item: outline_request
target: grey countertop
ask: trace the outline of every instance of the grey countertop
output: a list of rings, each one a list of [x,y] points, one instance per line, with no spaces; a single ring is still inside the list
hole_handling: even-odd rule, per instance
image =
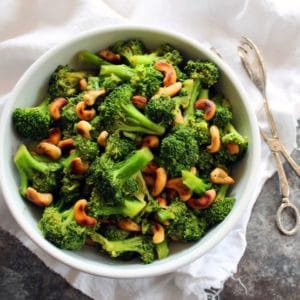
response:
[[[279,192],[277,175],[267,181],[254,207],[247,231],[247,249],[238,267],[237,273],[225,283],[225,287],[219,298],[232,300],[239,299],[282,299],[293,300],[300,299],[300,231],[292,237],[282,236],[275,227],[275,214],[281,200]],[[13,299],[21,300],[34,299],[55,299],[66,300],[70,299],[83,300],[90,299],[79,291],[71,287],[64,279],[47,268],[42,261],[27,249],[15,238],[0,229],[0,299],[8,300]],[[285,164],[285,168],[290,186],[291,200],[300,208],[300,180],[289,166]],[[300,151],[295,150],[292,155],[300,164]],[[300,131],[298,127],[298,145],[300,145]]]

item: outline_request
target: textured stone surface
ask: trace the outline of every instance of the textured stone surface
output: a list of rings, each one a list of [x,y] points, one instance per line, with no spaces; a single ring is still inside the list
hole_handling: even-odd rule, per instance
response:
[[[281,201],[279,190],[279,183],[276,175],[267,181],[254,207],[247,232],[248,247],[239,265],[238,270],[233,279],[229,279],[226,283],[220,298],[225,300],[248,299],[271,299],[300,300],[300,230],[296,235],[289,237],[279,234],[275,224],[275,213]],[[50,270],[33,254],[29,250],[22,246],[18,240],[0,229],[0,299],[10,300],[53,299],[67,300],[71,299],[82,300],[88,300],[89,298],[73,288],[62,278]],[[285,165],[290,186],[290,200],[300,208],[300,180],[289,166]],[[292,156],[300,163],[300,151],[296,150]],[[298,145],[300,145],[300,135],[298,135]]]

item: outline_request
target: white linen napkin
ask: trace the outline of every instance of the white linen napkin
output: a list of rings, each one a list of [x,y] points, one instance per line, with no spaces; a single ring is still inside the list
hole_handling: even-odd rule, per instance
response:
[[[0,104],[4,104],[7,96],[24,71],[40,56],[51,47],[87,30],[115,24],[130,23],[150,25],[180,32],[200,41],[207,47],[214,46],[221,52],[224,59],[238,75],[248,94],[257,113],[260,124],[266,127],[261,98],[242,68],[236,50],[239,39],[243,35],[248,36],[257,43],[265,57],[265,61],[268,71],[268,93],[282,139],[288,150],[292,151],[296,144],[296,120],[300,118],[300,107],[299,103],[300,85],[300,5],[294,1],[240,0],[223,1],[213,0],[194,1],[166,0],[128,0],[124,1],[110,0],[67,0],[63,1],[53,0],[8,0],[0,2]],[[238,263],[246,247],[246,228],[254,202],[250,203],[243,217],[225,239],[200,259],[170,274],[152,278],[128,280],[118,280],[93,276],[78,271],[64,265],[49,256],[35,245],[16,224],[7,209],[1,194],[0,197],[0,226],[15,235],[30,249],[36,254],[52,269],[63,276],[72,285],[95,299],[158,299],[211,299],[218,294],[226,279],[236,272]],[[259,183],[254,193],[256,199],[266,179],[274,173],[274,167],[270,152],[263,143],[261,156],[262,160]]]

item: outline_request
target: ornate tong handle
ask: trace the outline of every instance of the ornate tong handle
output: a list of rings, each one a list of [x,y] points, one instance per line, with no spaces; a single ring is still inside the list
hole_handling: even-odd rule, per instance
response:
[[[300,216],[297,207],[289,202],[289,190],[287,178],[280,157],[280,153],[284,156],[296,172],[299,177],[300,175],[300,168],[295,161],[291,158],[283,145],[278,138],[278,132],[271,112],[266,94],[266,74],[263,60],[257,47],[250,39],[243,37],[241,43],[238,48],[238,52],[244,67],[252,81],[261,93],[263,97],[264,104],[264,108],[266,112],[270,129],[272,135],[272,139],[267,137],[261,129],[261,134],[269,146],[274,156],[278,172],[280,184],[280,189],[282,197],[282,203],[277,211],[276,222],[279,229],[283,234],[292,235],[296,233],[300,224]],[[290,229],[285,229],[282,220],[283,211],[287,208],[292,209],[295,217],[295,225]]]

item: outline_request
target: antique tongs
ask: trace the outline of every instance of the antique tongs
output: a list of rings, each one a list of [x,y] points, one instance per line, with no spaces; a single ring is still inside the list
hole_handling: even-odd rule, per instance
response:
[[[300,167],[291,157],[282,143],[279,138],[278,133],[270,108],[266,93],[266,74],[265,69],[261,55],[256,45],[247,37],[243,37],[238,48],[238,52],[244,67],[246,70],[250,78],[262,95],[264,107],[266,114],[272,137],[268,137],[264,131],[260,128],[260,133],[268,145],[275,159],[279,178],[281,195],[282,195],[282,202],[277,211],[276,222],[279,229],[284,235],[292,235],[296,233],[300,224],[300,216],[298,208],[289,200],[289,189],[288,182],[281,159],[281,155],[287,160],[298,176],[300,176]],[[289,229],[285,228],[282,221],[282,217],[283,211],[287,208],[291,209],[295,218],[295,222],[293,227]]]

